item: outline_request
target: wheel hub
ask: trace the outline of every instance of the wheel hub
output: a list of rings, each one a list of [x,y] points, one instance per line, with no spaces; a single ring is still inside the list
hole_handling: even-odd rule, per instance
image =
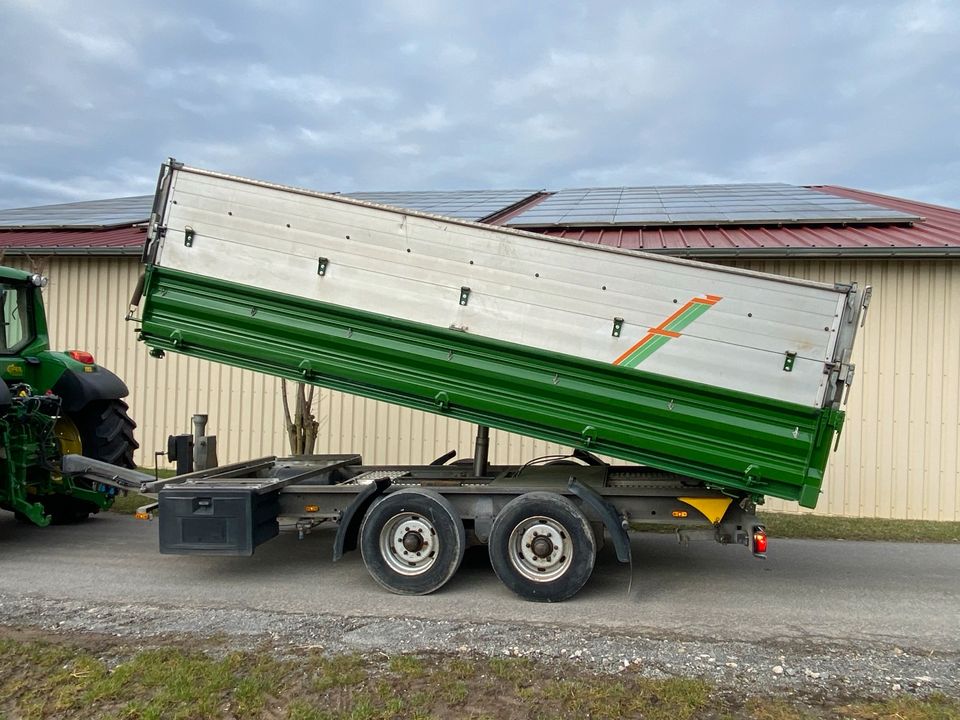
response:
[[[415,513],[401,512],[391,518],[384,524],[380,534],[380,553],[390,569],[402,575],[415,576],[424,573],[434,565],[440,545],[436,529],[428,519]]]
[[[539,536],[533,540],[531,548],[535,556],[542,559],[548,557],[552,554],[554,547],[552,541],[548,538],[544,536]]]
[[[571,567],[573,555],[573,547],[567,529],[555,519],[541,516],[536,516],[524,520],[514,527],[509,540],[510,560],[516,570],[527,578],[536,582],[550,582],[564,575]]]
[[[425,544],[423,538],[419,532],[409,531],[404,534],[401,543],[404,549],[409,552],[415,552],[421,550]]]

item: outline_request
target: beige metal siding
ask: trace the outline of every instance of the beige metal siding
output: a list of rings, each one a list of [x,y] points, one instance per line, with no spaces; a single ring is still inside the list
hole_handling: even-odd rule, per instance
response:
[[[792,260],[737,263],[753,269],[829,282],[854,280],[875,286],[874,301],[856,348],[857,377],[851,394],[846,428],[828,468],[824,494],[816,512],[852,516],[960,520],[960,464],[957,451],[960,436],[960,260],[916,260]],[[134,341],[133,324],[122,320],[140,269],[136,258],[39,258],[41,269],[52,279],[46,292],[53,344],[62,349],[91,349],[100,363],[118,373],[131,386],[130,408],[139,425],[140,464],[153,465],[153,452],[164,449],[167,433],[188,431],[191,413],[208,412],[212,431],[219,436],[221,462],[285,452],[285,440],[276,379],[210,363],[170,355],[161,362],[148,357],[146,347]],[[319,391],[319,452],[357,451],[370,463],[422,463],[455,447],[464,458],[472,454],[473,427],[443,418],[325,390]],[[494,431],[492,455],[495,462],[517,463],[562,450],[555,445]],[[795,504],[772,501],[770,509],[797,511]],[[6,258],[6,263],[30,267],[24,258]]]
[[[943,259],[924,260],[806,261],[787,260],[737,264],[753,269],[825,282],[845,282],[853,280],[874,286],[874,298],[853,354],[858,373],[850,395],[846,424],[838,449],[828,465],[824,493],[816,512],[840,515],[945,520],[960,520],[960,461],[958,457],[960,427],[960,261]],[[796,510],[796,506],[772,500],[771,509]]]

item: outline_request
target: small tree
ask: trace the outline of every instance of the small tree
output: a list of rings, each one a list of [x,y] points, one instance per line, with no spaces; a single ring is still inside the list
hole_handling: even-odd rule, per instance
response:
[[[313,404],[316,387],[311,385],[308,390],[306,384],[298,383],[294,386],[293,413],[288,398],[288,386],[286,380],[281,380],[281,393],[288,439],[292,455],[314,455],[319,424],[313,412]]]

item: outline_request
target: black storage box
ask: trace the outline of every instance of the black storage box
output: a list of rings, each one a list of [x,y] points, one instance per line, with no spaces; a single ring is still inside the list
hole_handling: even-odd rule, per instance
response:
[[[159,496],[159,536],[160,552],[165,554],[200,555],[252,555],[256,546],[276,536],[280,530],[277,518],[280,511],[278,490],[258,494],[255,489],[229,488],[175,487],[161,489]]]

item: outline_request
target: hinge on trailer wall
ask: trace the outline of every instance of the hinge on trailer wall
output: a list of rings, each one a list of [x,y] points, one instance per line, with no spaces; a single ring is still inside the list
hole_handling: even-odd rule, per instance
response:
[[[325,275],[329,261],[327,257],[319,257],[318,262],[317,275],[323,277]]]
[[[867,285],[864,289],[861,302],[860,323],[861,329],[864,325],[867,311],[869,307],[872,296],[872,286]]]
[[[784,372],[791,372],[794,366],[797,355],[796,351],[785,351],[785,358],[783,368]]]
[[[187,247],[192,247],[194,241],[195,235],[195,230],[190,226],[186,226],[184,229],[184,245]]]
[[[621,335],[624,319],[616,316],[613,321],[612,337],[620,337]]]
[[[843,396],[841,399],[841,405],[845,405],[848,399],[850,387],[852,384],[855,372],[855,365],[850,364],[846,366],[846,371],[843,378],[844,388]]]
[[[471,291],[470,287],[462,286],[460,290],[460,296],[459,303],[461,306],[465,306],[468,304],[469,298]]]
[[[149,219],[146,235],[146,243],[148,244],[158,238],[161,227],[159,223],[159,218],[157,213],[152,213]]]

